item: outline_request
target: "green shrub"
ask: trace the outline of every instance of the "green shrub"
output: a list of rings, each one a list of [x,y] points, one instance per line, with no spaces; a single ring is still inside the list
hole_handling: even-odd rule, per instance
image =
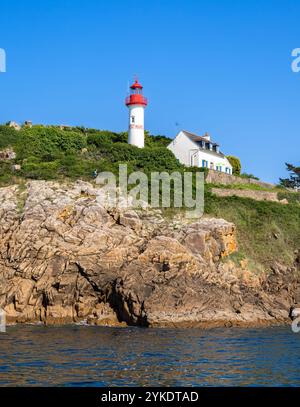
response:
[[[243,172],[245,173],[241,173],[240,176],[240,177],[244,178],[248,178],[258,180],[260,179],[252,174],[250,174]]]
[[[10,127],[6,125],[0,125],[0,149],[3,149],[10,146],[14,146],[17,142],[19,137],[19,132],[13,128]]]
[[[25,178],[36,179],[44,179],[46,180],[53,179],[57,178],[57,174],[59,167],[59,161],[43,162],[36,162],[36,160],[29,161],[29,160],[25,162],[24,162],[22,166],[21,173]]]
[[[227,156],[227,158],[232,166],[233,170],[233,174],[239,176],[241,173],[241,164],[240,159],[234,156]]]
[[[148,147],[166,147],[171,143],[172,139],[162,135],[158,135],[154,136],[155,135],[149,135],[146,131],[145,133],[145,146]]]
[[[284,205],[275,202],[265,201],[257,201],[247,198],[242,198],[234,196],[230,197],[218,197],[205,190],[205,213],[216,217],[223,218],[235,224],[237,228],[237,234],[239,251],[263,266],[268,267],[276,261],[292,265],[294,258],[294,251],[300,247],[300,208],[298,204]]]
[[[61,154],[71,154],[79,151],[86,146],[86,137],[78,132],[66,131],[51,127],[48,128],[44,127],[35,126],[31,128],[25,128],[21,130],[17,145],[16,144],[17,158],[20,160],[24,159],[30,156],[38,157],[41,161],[51,161]]]
[[[99,147],[106,143],[115,143],[119,142],[123,143],[127,143],[128,139],[128,132],[118,133],[102,130],[101,131],[92,129],[86,129],[87,139],[87,143],[92,144]],[[149,135],[147,131],[145,131],[145,147],[153,148],[158,147],[166,147],[171,141],[171,139],[165,136],[159,135],[155,136]]]
[[[103,144],[110,143],[120,142],[127,143],[127,133],[117,133],[109,131],[103,130],[88,129],[86,130],[87,138],[87,143],[90,145],[94,145],[97,147],[101,147]]]
[[[289,203],[299,204],[300,202],[300,194],[299,192],[280,191],[277,195],[280,200],[286,199]]]
[[[113,163],[124,163],[131,164],[135,170],[139,170],[143,169],[146,173],[152,171],[168,171],[183,170],[183,167],[175,157],[173,153],[164,147],[146,147],[142,149],[125,143],[118,142],[110,143],[105,139],[100,141],[98,137],[98,141],[92,144],[97,148],[93,152],[93,156],[98,159],[101,158]]]

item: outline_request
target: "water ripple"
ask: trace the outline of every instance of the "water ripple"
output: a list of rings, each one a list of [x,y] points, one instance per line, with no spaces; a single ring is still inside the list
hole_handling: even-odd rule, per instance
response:
[[[6,334],[0,334],[0,386],[24,386],[123,386],[183,386],[234,386],[238,385],[245,386],[300,386],[300,334],[293,334],[289,327],[261,329],[216,329],[204,331],[199,329],[182,330],[166,329],[115,328],[80,326],[50,327],[38,326],[9,326]]]

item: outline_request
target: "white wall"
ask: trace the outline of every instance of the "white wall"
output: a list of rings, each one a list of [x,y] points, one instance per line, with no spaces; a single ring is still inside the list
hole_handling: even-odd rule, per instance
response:
[[[129,118],[128,139],[128,143],[136,146],[142,148],[144,147],[144,106],[140,105],[129,105]]]
[[[213,169],[216,170],[216,166],[222,166],[222,172],[225,172],[226,167],[230,169],[230,173],[232,173],[232,167],[226,157],[218,156],[206,150],[199,149],[199,147],[182,132],[179,132],[175,139],[169,144],[167,148],[172,151],[176,158],[183,164],[187,166],[195,165],[194,166],[202,167],[202,160],[208,161],[208,167],[209,169],[212,162],[213,166]]]
[[[232,174],[232,167],[227,158],[214,155],[204,150],[199,150],[198,154],[197,155],[197,166],[202,167],[202,160],[204,160],[208,161],[208,166],[207,168],[211,169],[211,162],[212,164],[212,169],[216,170],[216,166],[221,166],[222,170],[220,171],[225,172],[226,167],[230,169],[230,174]]]
[[[171,151],[172,151],[176,158],[183,164],[187,166],[191,166],[191,158],[192,156],[196,151],[198,149],[194,142],[191,141],[183,132],[179,132],[175,139],[166,147]]]

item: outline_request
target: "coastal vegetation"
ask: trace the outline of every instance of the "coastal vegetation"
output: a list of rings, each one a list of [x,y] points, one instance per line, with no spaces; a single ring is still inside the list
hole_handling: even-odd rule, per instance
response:
[[[279,203],[267,201],[258,201],[248,198],[242,198],[234,196],[226,197],[218,197],[207,191],[205,194],[205,212],[210,215],[219,218],[223,218],[234,223],[237,228],[237,235],[239,246],[239,256],[251,259],[257,266],[262,264],[263,268],[268,268],[276,262],[287,265],[291,265],[295,258],[295,252],[299,251],[300,243],[300,213],[299,196],[294,195],[296,200],[287,205],[283,205]]]
[[[234,176],[235,175],[239,176],[241,173],[241,164],[240,159],[234,156],[229,155],[229,156],[226,157],[232,166],[232,171]]]
[[[259,178],[252,174],[251,174],[244,172],[239,175],[241,178],[248,178],[256,180],[259,180]]]
[[[57,126],[43,126],[23,127],[19,132],[7,126],[0,126],[0,149],[12,148],[17,156],[11,161],[0,160],[0,186],[16,183],[21,184],[30,179],[39,180],[75,180],[79,178],[91,182],[93,172],[108,171],[118,174],[118,166],[122,163],[127,163],[129,172],[141,170],[148,174],[153,171],[166,171],[170,173],[174,171],[202,171],[204,169],[184,167],[166,147],[171,140],[164,136],[154,136],[147,133],[145,139],[145,149],[140,149],[127,143],[127,133],[117,133],[104,130],[88,129],[81,127],[61,128]],[[293,262],[295,252],[300,246],[300,213],[299,194],[288,190],[284,186],[273,188],[278,194],[279,199],[286,199],[289,204],[283,205],[276,202],[261,201],[233,196],[227,197],[219,197],[211,193],[211,187],[225,187],[222,185],[205,184],[205,211],[207,215],[223,218],[236,224],[237,228],[239,248],[239,256],[246,256],[264,267],[275,261],[284,261],[287,265]],[[235,185],[226,185],[226,188],[239,189],[272,190],[256,184],[239,184]],[[15,164],[20,166],[18,170],[13,169]]]
[[[74,179],[81,178],[87,181],[91,179],[93,171],[110,171],[117,174],[119,164],[127,162],[129,172],[143,169],[147,173],[153,171],[182,171],[186,170],[166,147],[170,140],[166,137],[146,134],[145,149],[140,149],[127,143],[127,133],[119,133],[76,127],[64,129],[53,126],[46,127],[42,126],[23,127],[19,132],[7,126],[0,126],[0,145],[1,149],[12,147],[17,154],[14,163],[20,165],[20,170],[16,174],[11,164],[4,161],[0,161],[0,182],[3,186],[16,178],[35,179]]]

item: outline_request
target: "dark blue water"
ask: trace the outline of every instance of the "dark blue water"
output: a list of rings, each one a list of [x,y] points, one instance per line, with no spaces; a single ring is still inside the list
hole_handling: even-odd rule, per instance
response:
[[[254,386],[273,386],[300,385],[300,334],[292,333],[290,327],[259,329],[214,329],[210,330],[190,329],[182,330],[166,329],[113,328],[81,326],[54,327],[34,326],[20,326],[7,327],[7,334],[0,333],[0,386],[14,385],[29,386],[45,385],[66,386],[127,386],[131,385],[144,386],[154,385],[159,386],[191,385],[198,386],[226,386],[233,385]]]

